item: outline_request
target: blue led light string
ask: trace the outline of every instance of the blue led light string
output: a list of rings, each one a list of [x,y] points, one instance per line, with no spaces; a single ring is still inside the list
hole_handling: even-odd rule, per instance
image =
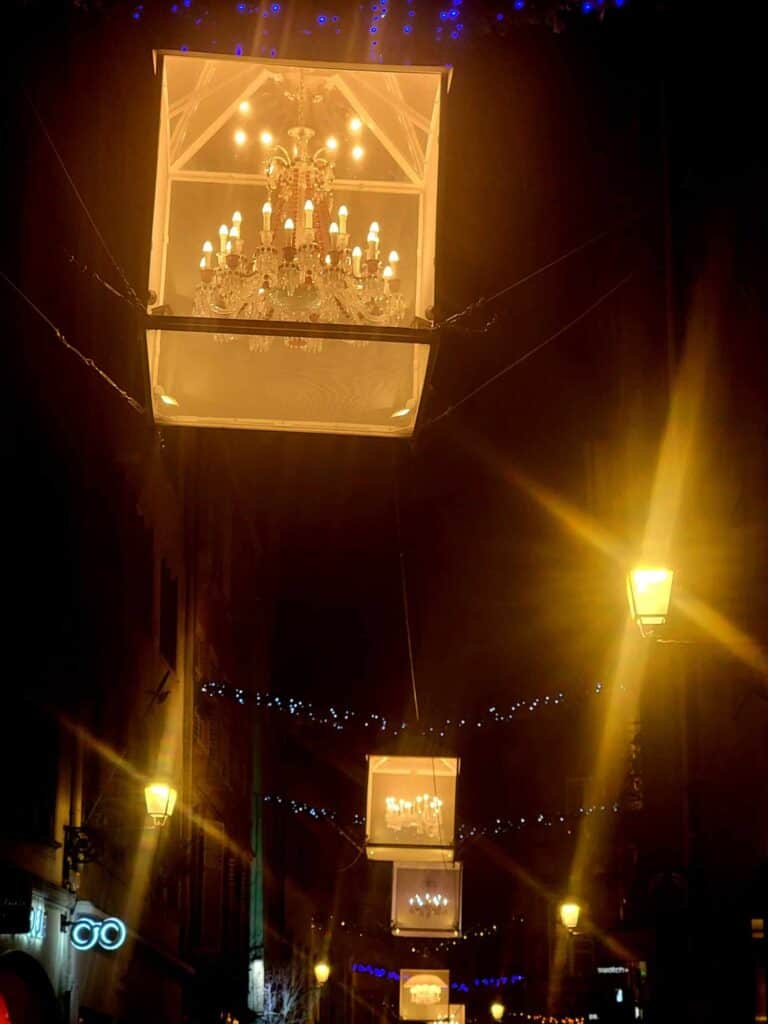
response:
[[[330,728],[337,731],[354,728],[394,738],[404,733],[442,739],[453,730],[470,731],[529,719],[532,714],[564,705],[568,699],[572,703],[581,698],[567,698],[563,691],[526,698],[520,698],[505,706],[491,705],[481,714],[466,714],[429,724],[423,721],[413,725],[377,712],[365,712],[348,707],[332,706],[322,709],[300,698],[269,693],[265,691],[248,691],[222,680],[207,680],[200,684],[200,695],[211,698],[225,698],[241,705],[250,704],[258,709],[283,713],[299,721]],[[604,691],[603,685],[598,683],[590,687],[588,692],[599,695]]]

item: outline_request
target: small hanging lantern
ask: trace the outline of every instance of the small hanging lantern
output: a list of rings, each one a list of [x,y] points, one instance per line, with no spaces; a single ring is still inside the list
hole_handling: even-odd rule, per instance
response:
[[[452,862],[454,854],[456,784],[460,759],[447,757],[420,757],[373,755],[368,758],[368,781],[366,827],[366,850],[370,859],[442,862]]]
[[[559,915],[562,925],[569,931],[573,933],[578,926],[581,910],[581,906],[577,901],[569,899],[562,902],[559,907]]]
[[[400,969],[400,1016],[401,1020],[424,1021],[434,1021],[448,1018],[450,1008],[449,997],[449,971],[429,971]]]
[[[444,866],[394,862],[393,869],[391,924],[393,935],[404,937],[457,937],[461,934],[462,865],[458,863]]]

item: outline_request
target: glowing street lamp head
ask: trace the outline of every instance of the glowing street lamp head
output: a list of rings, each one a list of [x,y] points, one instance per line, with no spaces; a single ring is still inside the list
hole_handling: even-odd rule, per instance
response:
[[[580,904],[573,900],[566,900],[561,903],[559,907],[559,914],[560,920],[564,927],[572,932],[577,928],[580,916],[581,910]]]
[[[673,569],[658,567],[638,567],[631,570],[627,578],[627,592],[631,614],[644,636],[648,627],[665,625],[669,610],[673,577]],[[651,628],[647,633],[653,633]]]
[[[321,960],[314,965],[314,974],[318,985],[323,986],[327,982],[330,975],[331,969],[329,965],[325,960]]]
[[[147,813],[152,817],[155,827],[162,827],[172,815],[175,808],[178,794],[175,788],[164,782],[155,781],[148,784],[145,788],[145,797]]]
[[[494,1021],[499,1022],[502,1020],[505,1012],[505,1006],[500,1001],[496,1000],[491,1004],[490,1011],[492,1017]]]

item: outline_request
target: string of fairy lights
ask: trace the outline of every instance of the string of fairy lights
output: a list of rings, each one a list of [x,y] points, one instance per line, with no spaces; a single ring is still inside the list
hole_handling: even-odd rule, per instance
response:
[[[282,0],[236,0],[224,9],[203,0],[144,0],[125,4],[131,20],[136,26],[162,19],[180,41],[180,50],[226,49],[235,54],[277,58],[288,51],[292,35],[302,43],[322,42],[326,48],[355,45],[368,61],[382,63],[396,55],[404,64],[418,58],[423,50],[452,58],[461,52],[462,42],[487,38],[490,33],[503,38],[518,29],[537,24],[559,33],[574,21],[601,22],[608,16],[619,16],[629,0],[504,0],[480,7],[465,4],[465,0],[452,0],[439,6],[422,0],[368,0],[351,17],[345,5],[329,0],[318,9],[316,5],[298,6]]]
[[[485,825],[460,823],[457,828],[457,838],[460,844],[485,838],[497,838],[507,834],[530,829],[547,829],[561,827],[571,835],[578,820],[595,816],[620,813],[621,807],[619,803],[586,805],[568,814],[548,814],[542,811],[536,814],[510,818],[497,818]],[[262,801],[266,804],[272,804],[294,815],[306,816],[318,822],[338,823],[339,815],[335,809],[316,805],[279,794],[267,793],[262,795]],[[365,826],[365,816],[356,812],[347,824],[356,827]]]
[[[242,706],[248,704],[258,709],[288,716],[297,722],[326,727],[338,732],[353,728],[389,738],[395,738],[403,734],[441,739],[458,731],[468,732],[528,720],[535,714],[561,707],[567,700],[565,693],[561,691],[525,698],[519,698],[505,706],[491,705],[479,713],[464,713],[440,720],[411,724],[379,712],[358,710],[350,707],[332,706],[321,708],[299,697],[285,696],[264,691],[247,691],[224,680],[209,679],[200,684],[200,694],[206,697],[227,699]],[[598,695],[605,691],[602,683],[596,683],[590,689],[591,693]]]

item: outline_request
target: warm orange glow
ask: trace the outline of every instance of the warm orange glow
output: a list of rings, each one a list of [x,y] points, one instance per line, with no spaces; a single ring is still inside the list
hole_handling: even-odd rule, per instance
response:
[[[673,571],[666,568],[657,567],[653,568],[635,568],[627,575],[628,597],[631,612],[634,619],[640,627],[664,624],[668,615],[673,577]]]
[[[360,161],[364,155],[364,151],[363,146],[357,145],[352,148],[352,156],[355,161]]]
[[[500,1001],[496,1001],[491,1004],[490,1011],[493,1020],[498,1022],[502,1020],[505,1012],[505,1006]]]
[[[329,965],[325,960],[321,960],[314,965],[314,974],[317,982],[320,986],[325,985],[330,975],[331,969]]]
[[[333,152],[338,148],[338,142],[336,138],[330,135],[325,141],[325,145],[326,149]]]
[[[152,818],[156,827],[162,827],[172,815],[177,801],[177,790],[166,783],[160,782],[151,782],[145,788],[145,797],[147,812]]]
[[[358,133],[362,128],[362,122],[359,117],[353,116],[349,122],[349,130],[354,133]]]
[[[234,140],[236,144],[241,147],[245,145],[248,138],[247,134],[244,129],[240,128],[235,131],[234,136]]]
[[[261,144],[268,147],[273,145],[274,139],[272,133],[268,130],[263,130],[260,134],[260,140]]]
[[[238,108],[240,113],[245,116],[251,114],[251,103],[247,100],[240,101],[239,108]]]
[[[560,920],[564,927],[573,932],[577,928],[581,911],[580,905],[574,901],[568,900],[560,904],[559,911]]]

